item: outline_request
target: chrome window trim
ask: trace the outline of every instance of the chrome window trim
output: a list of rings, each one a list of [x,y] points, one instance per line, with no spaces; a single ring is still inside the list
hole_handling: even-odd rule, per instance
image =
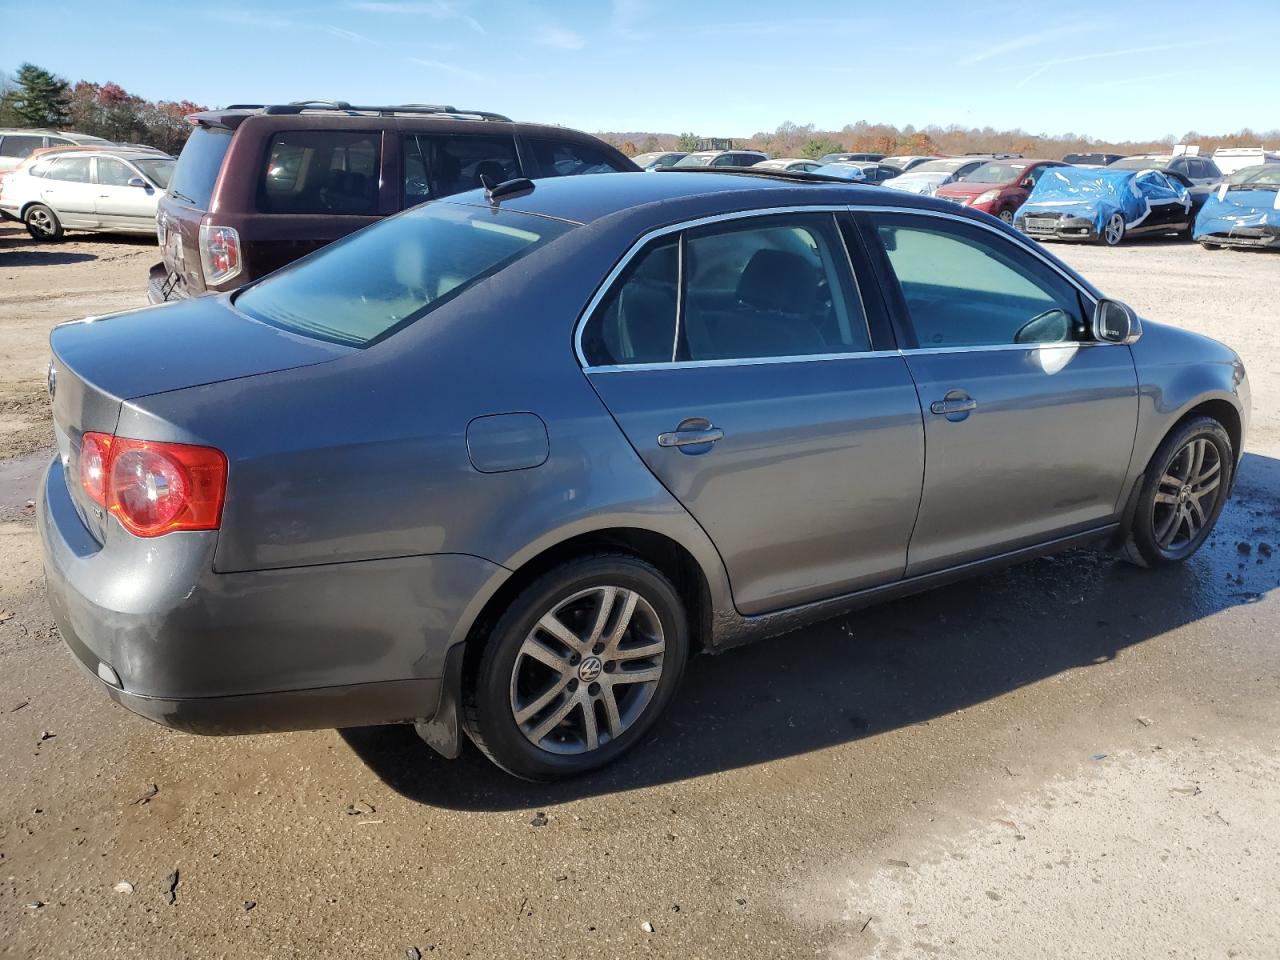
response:
[[[904,206],[825,204],[771,207],[713,215],[659,227],[644,234],[631,246],[607,276],[578,318],[574,334],[574,346],[576,357],[584,373],[684,369],[712,366],[737,366],[807,362],[826,362],[839,359],[935,354],[1078,347],[1125,346],[1101,341],[1074,341],[1039,344],[1004,344],[914,348],[865,352],[635,364],[590,365],[582,351],[582,338],[586,323],[636,255],[653,240],[666,235],[720,222],[799,213],[885,213],[932,217],[972,225],[985,230],[1013,245],[1012,240],[1004,234],[1004,228],[950,212]],[[1085,302],[1087,311],[1096,308],[1097,300],[1081,283],[1037,249],[1018,246],[1020,250],[1035,258],[1075,288]],[[858,277],[849,258],[850,273],[863,311],[863,323],[869,325]],[[836,226],[848,259],[851,255],[837,222]]]

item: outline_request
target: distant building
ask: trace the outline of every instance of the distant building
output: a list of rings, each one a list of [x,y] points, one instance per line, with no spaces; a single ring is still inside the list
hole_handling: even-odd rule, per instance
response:
[[[697,141],[696,150],[700,151],[715,150],[731,150],[735,149],[735,143],[733,139],[719,138],[702,138]]]

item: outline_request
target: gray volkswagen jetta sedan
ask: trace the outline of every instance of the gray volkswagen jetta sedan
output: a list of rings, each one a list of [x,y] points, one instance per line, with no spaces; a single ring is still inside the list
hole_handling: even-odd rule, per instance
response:
[[[50,599],[66,645],[113,698],[138,714],[182,730],[222,734],[411,721],[440,753],[457,755],[464,734],[509,773],[535,780],[571,775],[610,762],[642,738],[673,698],[687,658],[1049,551],[1100,540],[1148,567],[1184,561],[1204,543],[1230,492],[1248,425],[1250,392],[1240,359],[1217,341],[1140,319],[1042,249],[988,216],[928,198],[764,173],[675,172],[512,182],[412,208],[234,293],[62,325],[52,331],[50,381],[58,447],[37,507]]]

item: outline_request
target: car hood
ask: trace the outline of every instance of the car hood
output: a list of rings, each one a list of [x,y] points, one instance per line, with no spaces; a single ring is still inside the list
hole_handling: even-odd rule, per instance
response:
[[[235,310],[228,294],[201,298],[58,325],[50,334],[50,345],[57,360],[100,393],[120,401],[180,389],[329,361],[356,352],[353,348],[297,336],[247,317]]]
[[[990,190],[1003,190],[1011,185],[1007,183],[989,183],[969,181],[956,182],[941,186],[937,192],[937,196],[950,197],[976,197]]]

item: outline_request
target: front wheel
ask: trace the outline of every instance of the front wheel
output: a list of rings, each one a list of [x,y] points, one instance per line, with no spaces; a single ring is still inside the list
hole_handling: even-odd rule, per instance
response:
[[[61,239],[63,235],[63,227],[52,209],[43,204],[33,204],[24,212],[23,219],[29,233],[33,239],[40,241],[53,241]]]
[[[1104,225],[1100,238],[1103,244],[1113,247],[1119,245],[1125,236],[1126,226],[1123,216],[1116,212],[1108,218]]]
[[[999,212],[999,217],[1006,225],[1013,226],[1014,222],[1014,211],[1007,209]]]
[[[469,736],[496,764],[517,777],[539,781],[560,779],[604,766],[628,750],[647,733],[672,698],[683,671],[689,646],[687,615],[679,595],[667,577],[649,563],[625,554],[603,554],[572,561],[543,575],[523,590],[494,624],[475,670],[465,679],[463,722]]]
[[[1125,547],[1127,558],[1138,565],[1151,567],[1164,566],[1183,561],[1196,552],[1208,537],[1222,510],[1231,484],[1235,462],[1230,437],[1219,422],[1209,417],[1199,417],[1184,424],[1165,439],[1153,457],[1144,479]]]

